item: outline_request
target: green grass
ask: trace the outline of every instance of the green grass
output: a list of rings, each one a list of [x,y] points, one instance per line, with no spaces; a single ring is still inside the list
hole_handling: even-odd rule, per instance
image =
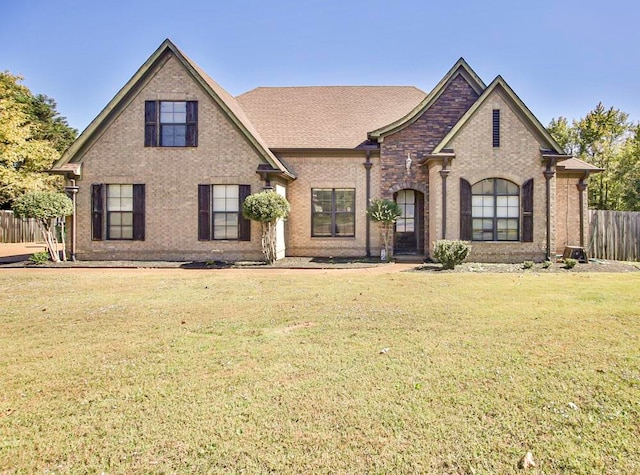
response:
[[[518,473],[517,461],[530,450],[538,465],[528,473],[640,473],[640,275],[630,274],[480,274],[331,272],[136,270],[49,270],[21,269],[0,271],[0,473],[172,473]]]

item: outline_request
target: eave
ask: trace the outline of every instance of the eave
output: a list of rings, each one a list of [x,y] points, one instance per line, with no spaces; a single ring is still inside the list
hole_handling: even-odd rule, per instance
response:
[[[80,163],[75,162],[63,164],[59,166],[55,166],[47,171],[50,173],[62,175],[70,179],[76,179],[81,176],[81,172],[82,164]]]

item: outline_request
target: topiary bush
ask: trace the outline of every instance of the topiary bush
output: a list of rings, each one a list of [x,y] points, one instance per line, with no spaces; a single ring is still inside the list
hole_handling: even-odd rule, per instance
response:
[[[286,198],[271,190],[268,190],[247,196],[243,204],[243,216],[254,221],[260,222],[262,226],[262,239],[261,244],[263,254],[267,263],[272,265],[276,260],[276,225],[279,219],[286,218],[290,210],[290,205]]]
[[[367,214],[373,222],[377,222],[381,224],[381,234],[383,239],[385,254],[385,261],[389,262],[390,258],[389,246],[393,232],[393,227],[398,218],[402,215],[402,211],[400,207],[395,201],[384,199],[371,200],[369,207],[367,209]]]
[[[444,269],[454,269],[455,266],[461,264],[466,259],[472,247],[468,241],[454,240],[439,240],[434,243],[434,248],[433,255],[442,265]]]

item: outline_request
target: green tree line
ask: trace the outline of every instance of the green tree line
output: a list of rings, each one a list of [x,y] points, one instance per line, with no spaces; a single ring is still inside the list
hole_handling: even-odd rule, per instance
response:
[[[598,209],[640,211],[640,123],[631,122],[627,113],[613,107],[607,108],[601,102],[583,118],[570,122],[563,116],[551,121],[547,129],[566,152],[604,170],[591,178],[589,182],[589,208]]]
[[[61,178],[45,173],[77,137],[77,131],[69,126],[66,119],[58,114],[56,102],[51,98],[42,94],[33,94],[22,82],[23,78],[6,71],[0,73],[0,208],[9,209],[13,202],[25,193],[32,191],[60,191],[63,185]]]

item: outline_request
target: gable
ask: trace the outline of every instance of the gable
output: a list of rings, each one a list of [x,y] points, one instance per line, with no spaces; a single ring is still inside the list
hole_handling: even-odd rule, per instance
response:
[[[486,109],[485,104],[499,97],[510,110],[517,116],[520,121],[537,141],[541,150],[551,150],[560,155],[565,155],[562,149],[552,137],[546,129],[530,111],[522,101],[499,75],[487,88],[478,99],[460,119],[433,150],[432,153],[436,154],[451,147],[451,143],[456,136],[477,113],[481,109]]]
[[[186,168],[198,170],[203,177],[214,170],[220,176],[257,177],[256,171],[269,164],[256,150],[226,113],[194,80],[175,57],[169,57],[166,61],[156,69],[146,82],[137,89],[137,93],[119,113],[102,128],[99,139],[92,142],[82,154],[83,179],[92,180],[119,176],[136,177],[141,181],[146,176],[150,177],[162,172],[175,179],[177,173],[184,174]],[[187,101],[197,103],[197,147],[177,147],[145,146],[143,130],[146,105],[158,101]]]
[[[415,144],[422,152],[430,153],[433,149],[477,100],[480,95],[462,74],[456,74],[446,85],[431,105],[410,121],[395,130],[391,130],[378,139],[382,141],[381,147],[386,148],[392,144],[401,142],[407,144]]]
[[[173,85],[171,92],[175,100],[184,100],[185,88],[197,87],[205,93],[219,108],[269,166],[289,178],[295,177],[286,167],[269,149],[247,118],[233,97],[229,94],[180,51],[170,40],[166,40],[159,47],[84,131],[54,166],[51,172],[68,174],[68,163],[82,163],[86,153],[120,115],[169,61],[175,62],[186,79]],[[167,99],[167,97],[159,97],[155,99]]]
[[[423,117],[425,113],[437,103],[442,103],[443,99],[458,110],[460,104],[455,104],[455,100],[456,94],[463,94],[459,97],[465,102],[465,97],[473,97],[474,101],[483,92],[486,86],[466,62],[463,58],[460,58],[430,93],[410,112],[396,121],[378,129],[372,131],[368,134],[370,139],[382,142],[386,136],[392,135],[404,129]],[[445,122],[450,122],[451,118],[447,118]],[[448,95],[453,100],[446,99]]]

